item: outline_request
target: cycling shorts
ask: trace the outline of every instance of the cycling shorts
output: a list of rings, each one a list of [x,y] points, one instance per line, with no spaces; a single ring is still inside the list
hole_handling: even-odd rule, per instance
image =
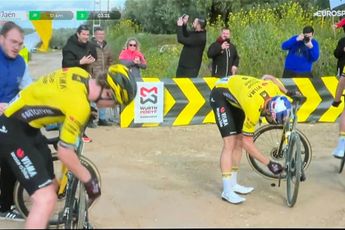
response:
[[[210,95],[210,104],[213,110],[218,128],[223,138],[228,136],[235,135],[242,133],[242,129],[245,117],[244,111],[230,104],[230,103],[223,94],[228,92],[228,90],[224,88],[213,88]]]
[[[46,186],[50,185],[55,177],[54,172],[51,152],[46,142],[46,138],[42,134],[39,129],[34,128],[23,122],[14,118],[8,118],[3,115],[0,118],[0,160],[9,165],[18,180],[23,186],[29,194],[30,196],[37,190]]]

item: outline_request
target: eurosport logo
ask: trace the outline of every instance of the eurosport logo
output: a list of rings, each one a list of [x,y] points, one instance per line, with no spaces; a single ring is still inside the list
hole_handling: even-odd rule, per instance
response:
[[[143,87],[141,87],[140,90],[140,103],[142,104],[146,104],[148,102],[152,102],[150,103],[156,104],[158,100],[158,95],[157,97],[158,92],[158,88],[156,87],[149,88]]]
[[[322,10],[315,12],[313,15],[317,17],[326,17],[343,16],[345,15],[345,10],[337,10],[339,11],[333,10]]]

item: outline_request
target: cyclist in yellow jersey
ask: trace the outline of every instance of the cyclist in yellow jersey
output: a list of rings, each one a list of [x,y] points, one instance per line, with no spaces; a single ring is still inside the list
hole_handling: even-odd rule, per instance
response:
[[[88,121],[90,114],[90,102],[96,102],[98,107],[109,107],[119,104],[126,105],[134,99],[136,92],[136,82],[124,65],[111,65],[107,72],[100,73],[94,80],[86,71],[78,67],[61,69],[41,78],[23,90],[19,94],[0,118],[0,160],[6,162],[11,168],[20,182],[28,192],[32,200],[33,204],[25,224],[25,228],[46,228],[57,200],[55,179],[53,169],[51,154],[46,152],[47,145],[42,143],[42,135],[39,129],[46,125],[58,122],[62,123],[58,148],[58,157],[67,167],[76,176],[84,183],[91,204],[101,193],[97,179],[92,177],[88,171],[80,162],[75,153],[75,148],[79,137]]]
[[[290,113],[291,105],[287,98],[282,94],[292,95],[294,92],[289,92],[277,79],[270,75],[264,75],[262,79],[247,76],[236,75],[221,79],[217,82],[210,95],[210,104],[215,115],[216,122],[223,139],[223,147],[220,160],[220,167],[222,172],[223,184],[223,191],[221,195],[223,199],[231,203],[241,203],[246,199],[237,194],[247,194],[253,191],[255,188],[242,186],[237,183],[237,174],[242,154],[242,148],[259,161],[267,166],[275,174],[279,174],[283,169],[279,163],[273,162],[260,152],[253,143],[253,135],[255,131],[255,127],[259,122],[261,116],[264,116],[269,123],[281,124],[286,120]]]

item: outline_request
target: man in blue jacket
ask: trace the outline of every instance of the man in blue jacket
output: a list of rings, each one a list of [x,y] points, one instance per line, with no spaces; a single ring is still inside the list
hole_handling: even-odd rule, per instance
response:
[[[312,66],[314,62],[318,60],[319,56],[319,45],[317,41],[313,37],[314,33],[314,29],[310,26],[303,27],[303,34],[295,35],[286,41],[282,43],[282,50],[288,50],[288,54],[286,58],[285,63],[284,69],[283,78],[306,77],[313,78],[312,71]]]
[[[23,44],[24,36],[24,32],[19,26],[12,22],[6,22],[2,27],[0,34],[0,116],[4,111],[10,102],[17,95],[20,90],[28,85],[32,82],[30,75],[29,77],[27,66],[24,60],[19,54]],[[18,212],[14,207],[13,194],[13,190],[16,179],[13,173],[10,172],[7,165],[0,161],[1,170],[0,177],[0,219],[16,220],[20,220],[24,221],[23,217]],[[0,127],[0,132],[5,132],[7,131]]]

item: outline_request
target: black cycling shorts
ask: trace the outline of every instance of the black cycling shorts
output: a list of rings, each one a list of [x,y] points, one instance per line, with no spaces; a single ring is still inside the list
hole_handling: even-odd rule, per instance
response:
[[[14,118],[8,118],[3,115],[0,118],[0,160],[9,165],[16,177],[30,195],[31,195],[37,190],[51,184],[55,177],[54,172],[51,152],[45,140],[45,137],[41,134],[40,130],[32,127],[25,123]]]
[[[229,90],[222,88],[213,88],[210,95],[210,104],[213,110],[215,117],[216,122],[222,137],[225,137],[242,133],[242,130],[245,117],[244,111],[230,104],[227,100],[225,94],[229,94]]]

